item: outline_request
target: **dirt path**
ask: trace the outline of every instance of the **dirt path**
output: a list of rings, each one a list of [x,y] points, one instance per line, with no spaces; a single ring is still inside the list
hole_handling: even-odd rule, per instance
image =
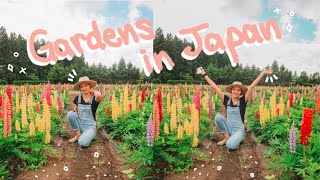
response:
[[[63,139],[59,137],[53,139],[52,143],[54,148],[60,152],[60,157],[50,157],[47,164],[42,168],[35,171],[31,171],[21,172],[17,178],[17,180],[38,179],[48,179],[52,180],[65,179],[73,180],[84,179],[125,179],[121,176],[123,175],[120,171],[120,164],[116,157],[116,153],[111,145],[102,137],[101,133],[99,133],[89,148],[80,148],[77,143],[69,143],[67,138]],[[66,136],[72,137],[73,133],[70,131],[66,132]],[[98,157],[93,156],[95,152],[99,153]],[[66,172],[65,165],[68,169]]]
[[[231,180],[254,179],[261,179],[265,176],[264,171],[262,164],[264,163],[257,146],[251,139],[248,132],[245,139],[240,146],[240,149],[233,151],[228,151],[226,146],[217,146],[216,141],[212,141],[211,149],[207,150],[206,147],[210,142],[212,140],[207,140],[200,145],[200,150],[207,155],[207,160],[204,161],[198,160],[195,163],[194,168],[182,174],[178,174],[170,175],[165,178],[167,180],[194,179],[207,180]],[[218,140],[223,138],[221,135],[216,134]],[[254,173],[254,177],[252,178],[249,173]]]
[[[48,162],[45,166],[35,171],[29,171],[21,172],[16,179],[19,180],[49,179],[51,180],[66,179],[70,180],[89,179],[126,179],[120,171],[121,162],[117,159],[118,155],[114,148],[111,144],[107,142],[101,131],[98,130],[97,136],[92,143],[88,148],[80,148],[78,143],[69,143],[68,139],[74,136],[70,126],[64,118],[65,131],[64,138],[60,137],[55,137],[51,142],[54,148],[58,150],[60,154],[59,157],[49,157]],[[79,93],[75,92],[69,92],[69,104],[71,104],[73,99]],[[99,153],[98,157],[93,156],[95,152]]]

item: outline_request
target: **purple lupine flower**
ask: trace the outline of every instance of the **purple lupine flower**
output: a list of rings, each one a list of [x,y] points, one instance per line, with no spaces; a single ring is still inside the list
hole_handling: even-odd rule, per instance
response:
[[[154,136],[153,123],[152,118],[149,118],[147,125],[147,138],[146,136],[147,140],[148,146],[151,147],[153,146]]]
[[[294,122],[293,122],[291,127],[290,130],[290,136],[289,143],[290,151],[291,153],[295,153],[296,151],[296,132],[294,128]]]

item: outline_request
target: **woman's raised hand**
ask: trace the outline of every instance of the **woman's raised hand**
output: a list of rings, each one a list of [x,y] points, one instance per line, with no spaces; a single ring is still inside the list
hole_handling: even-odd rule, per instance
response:
[[[196,71],[197,75],[198,74],[204,75],[205,73],[204,69],[202,68],[204,67],[198,67]]]
[[[263,72],[263,74],[267,74],[271,75],[273,72],[271,69],[264,69]]]

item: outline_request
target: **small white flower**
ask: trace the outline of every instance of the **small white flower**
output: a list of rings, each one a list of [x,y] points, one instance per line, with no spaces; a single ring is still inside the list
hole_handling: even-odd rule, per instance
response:
[[[53,165],[56,166],[56,164]]]
[[[56,175],[59,175],[59,173],[56,173]]]
[[[194,168],[194,171],[198,170],[196,169],[198,168]]]
[[[86,177],[89,177],[89,175],[86,175]]]
[[[257,164],[259,163],[255,161],[255,164]]]
[[[194,176],[193,179],[195,178]]]
[[[188,177],[187,175],[186,179],[190,178]]]
[[[222,166],[217,166],[217,170],[220,171],[222,168]]]
[[[253,156],[250,156],[251,159]]]
[[[199,174],[200,177],[201,173],[201,171]]]
[[[212,154],[212,152],[211,152],[208,154]]]
[[[206,175],[209,176],[209,174]]]
[[[47,175],[46,175],[47,177],[49,176]]]
[[[212,158],[212,161],[214,161],[214,158]]]
[[[109,165],[112,163],[108,162]]]
[[[104,176],[107,176],[105,173]]]
[[[246,168],[246,166],[243,167]]]
[[[68,166],[64,166],[64,171],[68,171]]]
[[[36,178],[39,178],[37,177],[39,176],[35,175]]]
[[[117,178],[117,175],[115,175],[115,178]]]
[[[250,177],[254,178],[254,173],[250,173]]]
[[[204,167],[204,165],[203,163],[201,167]]]
[[[93,168],[96,168],[96,166],[93,166]]]
[[[98,158],[99,157],[99,153],[97,152],[95,152],[94,155],[94,157]]]
[[[45,172],[45,170],[42,171]]]

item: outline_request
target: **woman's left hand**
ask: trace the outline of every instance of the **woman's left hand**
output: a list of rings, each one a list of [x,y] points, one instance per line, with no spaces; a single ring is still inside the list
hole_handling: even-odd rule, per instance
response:
[[[264,69],[263,72],[263,74],[272,74],[274,72],[270,69]]]
[[[90,89],[90,93],[93,94],[94,94],[95,89],[91,88],[93,89]]]

